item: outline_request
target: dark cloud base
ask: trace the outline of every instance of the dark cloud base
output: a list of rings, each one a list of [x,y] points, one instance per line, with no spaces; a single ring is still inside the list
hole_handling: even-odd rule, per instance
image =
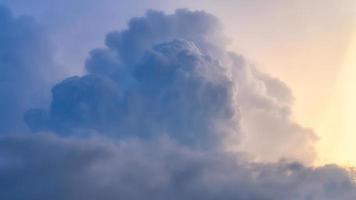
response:
[[[226,51],[225,45],[227,40],[221,31],[221,25],[215,17],[202,11],[177,10],[174,14],[168,15],[162,12],[150,11],[143,17],[131,19],[126,30],[114,32],[107,35],[105,48],[92,50],[86,62],[87,75],[70,77],[54,85],[52,89],[52,98],[50,104],[42,103],[36,108],[34,103],[23,103],[24,99],[35,100],[43,98],[30,91],[46,84],[48,76],[52,71],[51,55],[47,54],[46,39],[38,25],[29,18],[15,18],[5,7],[0,7],[0,23],[4,28],[0,33],[0,76],[2,83],[0,87],[0,109],[4,110],[0,116],[0,199],[13,200],[37,200],[122,199],[135,200],[150,199],[187,200],[191,199],[252,200],[352,200],[356,198],[356,189],[352,171],[333,165],[316,168],[309,167],[301,163],[311,163],[314,158],[314,147],[315,137],[312,131],[304,128],[290,119],[293,98],[287,86],[280,81],[258,71],[241,56]],[[232,144],[242,146],[241,152],[228,152],[227,147]],[[20,125],[25,120],[31,133]]]
[[[13,200],[22,199],[36,200],[41,199],[75,200],[84,199],[92,200],[97,199],[130,199],[134,200],[149,199],[178,199],[269,200],[281,199],[298,200],[331,200],[338,199],[353,200],[356,196],[354,183],[347,171],[336,166],[326,166],[318,168],[308,168],[298,163],[252,164],[245,161],[235,154],[230,154],[214,151],[202,151],[183,147],[166,138],[149,142],[140,140],[113,141],[106,138],[96,137],[84,139],[65,139],[49,134],[25,137],[9,137],[0,139],[1,161],[0,169],[1,187],[0,199],[9,199]]]

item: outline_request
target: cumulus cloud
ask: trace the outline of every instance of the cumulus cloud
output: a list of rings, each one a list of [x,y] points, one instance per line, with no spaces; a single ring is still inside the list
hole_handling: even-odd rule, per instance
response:
[[[198,46],[204,51],[204,53],[212,51],[214,47],[221,47],[226,40],[221,33],[221,25],[217,18],[202,11],[191,12],[184,9],[180,9],[171,15],[166,15],[165,13],[156,11],[148,11],[145,17],[131,19],[127,29],[123,31],[108,33],[106,40],[106,45],[120,56],[120,60],[127,66],[137,63],[135,62],[142,57],[146,50],[159,43],[170,41],[174,39],[181,38],[194,42]]]
[[[228,52],[225,47],[226,40],[222,32],[220,23],[214,16],[200,11],[177,10],[174,14],[168,15],[162,12],[150,11],[143,17],[132,19],[126,30],[109,33],[106,39],[107,47],[93,50],[86,62],[87,75],[70,77],[53,86],[51,103],[30,109],[23,116],[30,129],[38,134],[23,136],[4,136],[0,138],[0,198],[12,200],[21,199],[64,199],[68,200],[89,199],[232,199],[260,200],[271,199],[309,200],[331,199],[350,200],[356,198],[356,188],[352,176],[352,171],[335,166],[326,166],[318,168],[307,167],[299,163],[311,163],[314,158],[313,146],[315,139],[313,132],[300,126],[291,119],[291,108],[293,98],[287,86],[278,80],[260,72],[241,56]],[[32,73],[37,74],[39,68],[30,68]],[[229,148],[237,148],[239,152],[231,152]]]
[[[289,158],[307,163],[312,162],[315,157],[313,145],[316,139],[312,131],[304,128],[292,121],[290,109],[293,103],[293,98],[289,89],[285,84],[278,80],[260,72],[256,69],[241,56],[226,51],[225,45],[227,40],[222,31],[223,27],[217,18],[207,13],[200,11],[192,12],[185,10],[178,10],[173,14],[169,15],[155,11],[149,11],[145,17],[135,18],[130,21],[128,29],[110,33],[106,39],[107,48],[94,50],[86,63],[86,67],[89,73],[103,73],[115,80],[121,85],[127,85],[130,81],[128,77],[136,70],[137,66],[150,65],[156,67],[165,63],[149,63],[153,61],[147,59],[147,53],[155,44],[166,43],[176,38],[186,40],[194,44],[201,54],[216,64],[204,64],[206,69],[198,69],[212,75],[208,79],[212,77],[231,82],[231,89],[227,89],[230,100],[225,101],[225,105],[234,114],[233,118],[241,118],[238,122],[234,119],[235,128],[229,132],[235,134],[239,128],[238,138],[239,148],[250,153],[259,161],[276,161],[282,158]],[[149,69],[145,74],[149,77],[153,74],[160,78],[166,76]],[[213,99],[208,99],[206,108],[216,105]],[[191,60],[179,58],[175,62],[190,65],[183,60]],[[220,66],[220,72],[216,72],[214,66]],[[245,138],[241,142],[241,134]],[[217,102],[219,104],[224,104],[224,102]],[[232,142],[236,145],[236,139]],[[103,62],[108,64],[102,66]],[[168,64],[174,66],[173,62]],[[159,83],[159,79],[154,82]]]
[[[241,126],[240,131],[244,138],[238,149],[249,152],[256,160],[263,161],[276,161],[280,159],[295,160],[306,163],[312,163],[315,158],[315,152],[314,145],[317,139],[312,130],[303,127],[295,122],[291,118],[291,107],[293,104],[293,97],[288,87],[282,82],[258,71],[254,66],[250,64],[240,56],[234,55],[232,71],[235,83],[238,90],[237,100],[239,109],[241,114],[241,118],[240,122]]]
[[[195,144],[202,146],[217,142],[227,134],[231,134],[238,130],[238,114],[235,108],[235,99],[233,83],[227,76],[226,70],[220,65],[218,61],[202,53],[194,43],[184,40],[175,40],[170,42],[157,45],[147,51],[137,65],[132,66],[131,73],[127,72],[123,78],[111,80],[109,76],[104,76],[100,74],[90,74],[81,78],[76,77],[70,78],[56,85],[52,90],[53,98],[49,113],[50,130],[57,132],[75,132],[80,129],[97,131],[119,136],[129,136],[151,138],[158,135],[167,134],[183,144]],[[41,112],[30,112],[25,115],[29,122],[34,118],[38,119],[32,114],[38,114],[42,116]],[[39,126],[30,123],[31,128]]]
[[[53,65],[51,58],[51,48],[47,37],[41,26],[36,23],[31,17],[14,17],[8,8],[0,5],[0,25],[1,29],[0,36],[0,108],[0,133],[7,133],[22,130],[26,127],[23,122],[23,112],[32,106],[43,104],[47,97],[42,94],[47,94],[46,89],[49,89],[49,82],[48,75]]]
[[[215,17],[202,11],[191,12],[186,10],[177,10],[174,14],[168,15],[162,12],[150,11],[144,17],[131,19],[126,30],[109,33],[106,39],[107,48],[93,50],[86,62],[86,68],[90,76],[95,75],[110,79],[123,95],[116,109],[97,110],[96,105],[88,103],[84,98],[92,99],[105,95],[104,88],[91,92],[91,97],[83,96],[76,100],[77,95],[88,95],[88,90],[78,79],[77,92],[72,89],[73,85],[60,83],[53,89],[53,102],[49,109],[50,121],[59,128],[65,126],[65,133],[68,129],[89,128],[102,132],[113,132],[117,135],[127,135],[143,137],[150,137],[164,133],[168,134],[183,143],[194,143],[203,144],[231,138],[233,147],[248,152],[259,161],[277,161],[282,158],[310,163],[314,160],[314,147],[315,137],[312,131],[302,127],[291,120],[290,108],[293,102],[293,98],[287,86],[280,81],[258,71],[241,56],[226,51],[225,45],[226,39],[221,30],[221,25]],[[58,87],[62,88],[64,99],[54,93]],[[86,116],[93,120],[81,123],[77,118]],[[66,116],[57,116],[56,109],[64,112]],[[89,116],[88,110],[96,111],[99,115],[94,112]],[[53,125],[51,130],[58,131]],[[79,85],[83,85],[82,92]],[[96,85],[95,81],[89,84]]]
[[[30,128],[34,130],[55,130],[59,133],[70,134],[76,131],[82,127],[89,129],[91,128],[103,131],[109,130],[111,126],[114,126],[119,116],[123,111],[121,104],[120,93],[112,82],[104,77],[93,75],[88,75],[83,77],[71,77],[59,83],[52,88],[53,99],[51,103],[51,108],[50,113],[37,109],[28,110],[24,117]]]

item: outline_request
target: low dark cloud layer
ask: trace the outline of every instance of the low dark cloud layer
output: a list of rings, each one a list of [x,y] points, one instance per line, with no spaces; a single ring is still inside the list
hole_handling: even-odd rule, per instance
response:
[[[117,142],[103,138],[77,139],[62,139],[49,134],[29,137],[13,138],[1,138],[0,147],[2,159],[0,167],[1,189],[0,198],[5,199],[17,200],[24,199],[34,200],[43,199],[74,200],[85,199],[89,200],[100,199],[114,200],[119,199],[139,200],[144,199],[162,199],[178,200],[185,199],[262,200],[275,200],[279,199],[298,200],[353,200],[356,196],[354,183],[347,171],[336,166],[326,166],[314,169],[305,167],[297,163],[249,164],[233,154],[229,154],[213,151],[201,151],[183,147],[170,140],[141,141],[129,140]]]
[[[170,15],[150,10],[144,17],[131,19],[127,30],[109,33],[106,40],[107,47],[93,50],[86,62],[87,75],[70,77],[52,86],[52,102],[28,109],[23,118],[34,133],[30,135],[1,136],[0,141],[0,199],[16,200],[25,199],[33,200],[56,199],[76,200],[83,199],[141,199],[173,199],[270,200],[286,199],[295,200],[351,200],[356,198],[356,189],[352,171],[335,166],[312,168],[300,163],[311,164],[315,156],[314,149],[315,137],[312,131],[304,128],[291,120],[291,109],[293,98],[287,86],[280,81],[258,71],[241,56],[228,52],[225,47],[225,40],[219,21],[213,16],[204,12],[194,12],[186,10],[179,10]],[[42,79],[31,77],[41,75],[42,69],[50,55],[45,56],[40,53],[37,60],[36,51],[30,51],[35,63],[27,62],[27,57],[17,53],[23,50],[15,46],[16,61],[30,65],[20,65],[1,58],[1,71],[10,74],[9,68],[18,70],[14,76],[6,75],[12,86],[7,88],[18,92],[20,96],[12,97],[9,102],[23,100],[25,87],[36,88],[43,85]],[[23,18],[15,18],[4,8],[0,13],[0,22],[7,20],[11,26],[3,33],[13,35],[11,29],[24,31],[22,25],[16,22]],[[0,46],[5,56],[13,43],[7,42]],[[0,129],[15,132],[15,128],[4,123]],[[1,97],[8,97],[10,93],[0,92]],[[33,24],[32,20],[22,23]],[[19,70],[24,66],[27,72]],[[1,104],[8,108],[10,104]],[[16,111],[9,110],[10,115]],[[37,43],[32,38],[28,40]]]

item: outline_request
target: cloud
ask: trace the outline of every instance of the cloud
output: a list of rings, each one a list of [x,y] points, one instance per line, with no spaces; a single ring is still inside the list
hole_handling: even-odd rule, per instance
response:
[[[0,198],[12,200],[21,199],[64,199],[68,200],[89,199],[217,199],[232,200],[237,199],[256,200],[260,199],[323,200],[335,199],[350,200],[356,198],[356,189],[352,171],[335,166],[327,166],[316,168],[308,167],[300,163],[312,163],[314,156],[314,134],[296,123],[290,118],[293,98],[287,86],[280,81],[260,72],[241,56],[228,52],[225,47],[225,38],[215,17],[202,11],[177,10],[174,14],[168,15],[162,12],[150,11],[143,17],[133,19],[126,30],[107,34],[106,48],[92,50],[86,62],[87,75],[70,77],[53,86],[51,102],[28,110],[24,115],[25,121],[35,134],[0,136]],[[27,75],[38,74],[41,68],[31,67]],[[229,152],[232,144],[238,147],[239,152]],[[40,86],[42,82],[31,82],[27,86]],[[24,87],[16,86],[19,92],[23,91]],[[18,66],[9,62],[9,68]],[[10,77],[11,81],[17,83],[15,77]],[[46,64],[39,59],[40,64]]]
[[[133,200],[146,199],[214,199],[235,200],[244,199],[248,200],[269,199],[312,200],[350,200],[356,197],[354,182],[346,171],[336,166],[326,166],[318,168],[308,168],[297,163],[249,164],[235,155],[212,151],[204,151],[183,147],[170,140],[165,139],[150,141],[129,140],[116,142],[105,138],[73,139],[65,139],[46,134],[19,138],[11,137],[0,139],[0,147],[2,158],[0,166],[0,176],[1,180],[0,195],[1,199],[61,199],[72,200],[85,199],[89,200],[100,199],[129,199]]]
[[[292,121],[290,109],[293,102],[293,98],[287,86],[280,81],[258,71],[241,56],[227,52],[225,45],[226,39],[221,30],[221,25],[216,17],[202,11],[193,12],[182,9],[170,15],[156,11],[148,11],[146,16],[132,19],[126,30],[109,33],[106,39],[107,48],[93,50],[86,62],[86,68],[90,76],[94,75],[109,79],[116,84],[116,90],[123,94],[117,109],[96,110],[105,107],[87,102],[84,98],[92,99],[105,95],[104,88],[95,91],[78,82],[75,92],[69,84],[59,83],[54,90],[60,87],[65,94],[63,99],[53,92],[53,102],[49,109],[50,121],[58,127],[50,129],[59,133],[58,128],[66,127],[64,133],[71,129],[89,129],[121,136],[134,136],[150,138],[163,133],[175,138],[182,143],[205,145],[210,143],[224,143],[228,140],[232,140],[233,148],[237,148],[249,153],[258,161],[277,161],[282,158],[310,163],[315,159],[314,147],[315,137],[312,131],[304,128]],[[90,89],[91,96],[85,96],[75,99],[78,94],[86,95]],[[65,116],[57,116],[56,109],[64,112]],[[79,117],[89,117],[85,123]],[[95,85],[96,80],[89,84]],[[82,92],[79,85],[83,85]]]
[[[240,131],[244,138],[242,140],[238,149],[249,152],[256,160],[263,161],[277,161],[282,158],[289,160],[296,160],[306,163],[312,163],[315,158],[315,152],[314,145],[317,140],[317,138],[311,129],[305,128],[293,121],[291,117],[291,108],[294,99],[288,87],[282,82],[258,71],[254,66],[248,63],[243,57],[237,55],[233,55],[233,66],[232,71],[236,86],[238,89],[237,101],[241,117],[240,124]]]
[[[48,74],[53,66],[51,59],[51,48],[45,33],[40,25],[39,25],[30,17],[23,16],[21,17],[14,17],[10,10],[3,6],[0,6],[0,25],[1,29],[0,38],[0,108],[0,133],[6,133],[18,131],[25,129],[23,121],[23,112],[32,106],[42,105],[47,96],[42,94],[47,94],[46,89],[49,89],[50,78],[48,80]]]
[[[29,111],[25,114],[25,119],[32,128],[40,130],[42,125],[43,130],[49,130],[54,129],[59,133],[70,134],[76,131],[82,127],[97,129],[104,131],[109,131],[111,126],[113,126],[118,119],[123,110],[120,105],[122,103],[120,97],[120,92],[112,82],[104,77],[93,75],[89,75],[82,77],[74,77],[68,78],[54,86],[52,89],[53,99],[51,103],[51,109],[49,115],[43,111],[34,109]]]
[[[202,11],[191,12],[183,9],[178,9],[173,15],[166,15],[165,13],[156,11],[148,11],[145,17],[138,18],[134,18],[130,20],[128,29],[123,31],[109,33],[106,39],[106,43],[109,48],[115,51],[119,55],[122,62],[126,65],[134,65],[136,60],[143,56],[144,52],[153,45],[179,38],[194,42],[198,46],[204,51],[209,51],[214,47],[221,47],[224,38],[220,30],[222,27],[217,18]]]
[[[223,27],[217,18],[202,11],[193,12],[182,9],[170,15],[161,12],[149,11],[145,17],[135,18],[130,21],[126,30],[109,33],[106,39],[107,48],[93,51],[86,63],[86,67],[89,73],[105,74],[116,81],[121,85],[126,85],[131,82],[126,78],[135,72],[137,66],[148,65],[157,66],[165,63],[154,63],[146,58],[149,50],[157,44],[166,43],[175,39],[182,39],[193,43],[203,56],[207,57],[216,64],[205,64],[205,72],[231,83],[231,88],[227,89],[230,100],[225,101],[225,105],[235,117],[242,119],[237,122],[236,118],[233,122],[239,131],[234,128],[230,131],[231,135],[237,135],[240,144],[239,148],[252,154],[259,161],[276,161],[282,158],[289,158],[309,163],[315,158],[314,145],[316,138],[313,132],[300,126],[291,119],[291,107],[293,103],[293,98],[289,89],[285,84],[278,80],[260,72],[256,69],[241,56],[227,52],[226,47],[227,40],[222,31]],[[149,70],[143,73],[149,78],[151,74],[161,77],[168,77],[163,74],[158,74],[153,70]],[[211,99],[207,106],[200,102],[200,104],[206,108],[216,105]],[[174,62],[183,63],[181,58],[168,64],[174,66]],[[220,66],[220,72],[215,71],[214,65]],[[157,88],[162,85],[156,80]],[[109,63],[102,66],[103,62]],[[219,124],[224,124],[225,119]],[[143,101],[140,105],[146,105]],[[241,140],[242,134],[245,139]],[[219,101],[219,105],[224,103]]]
[[[232,130],[238,128],[238,116],[235,110],[233,84],[227,77],[226,71],[217,61],[202,53],[194,43],[183,40],[174,40],[174,41],[157,45],[148,51],[134,68],[127,73],[115,75],[116,80],[112,80],[100,73],[87,75],[81,78],[77,77],[69,78],[58,84],[52,90],[53,98],[49,113],[50,130],[57,132],[75,132],[79,129],[90,129],[119,136],[129,136],[151,138],[157,135],[167,134],[182,143],[203,145],[216,142],[226,134],[233,134]],[[30,119],[39,119],[34,115],[38,114],[42,116],[42,112],[32,112],[26,114],[27,122],[36,121]],[[30,128],[39,126],[30,123]]]

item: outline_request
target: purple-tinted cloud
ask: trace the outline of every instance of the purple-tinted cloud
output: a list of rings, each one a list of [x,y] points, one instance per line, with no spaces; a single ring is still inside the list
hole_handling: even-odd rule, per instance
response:
[[[106,41],[107,47],[93,50],[86,62],[87,75],[70,77],[56,84],[52,89],[52,102],[27,111],[24,116],[28,125],[35,133],[31,135],[13,135],[0,137],[0,199],[16,200],[21,199],[64,199],[69,200],[90,199],[159,199],[200,199],[247,200],[281,199],[300,200],[351,200],[356,198],[356,188],[351,171],[337,166],[326,166],[317,168],[307,167],[299,162],[308,163],[313,162],[315,138],[313,132],[302,127],[290,119],[293,98],[287,86],[280,81],[260,72],[248,63],[243,57],[227,51],[224,44],[225,40],[218,21],[215,17],[204,12],[194,12],[180,9],[171,15],[151,10],[143,17],[133,19],[126,30],[109,33]],[[34,67],[29,67],[28,75],[39,74],[43,61],[39,60]],[[232,142],[239,147],[241,152],[228,152],[227,148]],[[26,86],[40,86],[42,82],[29,81]],[[10,87],[21,93],[25,88],[16,85]],[[16,83],[17,76],[7,76],[11,83]],[[6,62],[5,69],[18,66],[13,63]],[[0,20],[12,19],[5,11]],[[27,57],[16,56],[16,60],[25,62]],[[14,23],[15,31],[23,26]],[[246,154],[257,158],[252,160]],[[2,98],[7,93],[0,93]],[[5,52],[10,48],[4,46]]]

